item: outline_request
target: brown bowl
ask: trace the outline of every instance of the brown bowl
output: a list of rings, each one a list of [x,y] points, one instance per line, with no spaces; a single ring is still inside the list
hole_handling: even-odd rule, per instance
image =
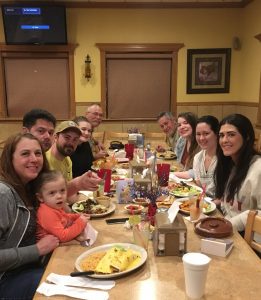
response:
[[[133,199],[133,202],[136,204],[141,205],[145,207],[148,206],[150,202],[149,199],[145,198],[137,198]]]
[[[228,220],[224,218],[212,217],[206,217],[208,218],[201,219],[197,222],[194,225],[195,232],[200,235],[205,237],[222,238],[230,236],[233,232],[233,228],[231,222]]]

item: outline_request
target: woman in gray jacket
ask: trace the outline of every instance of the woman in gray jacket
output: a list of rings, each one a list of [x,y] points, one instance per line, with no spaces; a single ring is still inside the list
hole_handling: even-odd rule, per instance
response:
[[[40,280],[44,270],[40,263],[41,257],[53,251],[59,244],[58,239],[51,235],[47,236],[36,243],[36,202],[33,194],[31,191],[33,182],[41,172],[48,169],[48,164],[43,150],[37,138],[28,133],[26,134],[18,134],[9,138],[6,142],[0,161],[0,262],[0,293],[1,299],[32,299]]]

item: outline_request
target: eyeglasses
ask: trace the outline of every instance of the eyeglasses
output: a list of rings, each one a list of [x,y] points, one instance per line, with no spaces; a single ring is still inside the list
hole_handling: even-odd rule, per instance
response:
[[[86,113],[90,113],[94,115],[94,116],[101,117],[102,119],[103,115],[102,113],[94,112],[88,112]]]

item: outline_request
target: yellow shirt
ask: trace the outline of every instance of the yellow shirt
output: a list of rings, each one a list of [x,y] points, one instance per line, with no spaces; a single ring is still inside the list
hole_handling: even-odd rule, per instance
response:
[[[50,169],[53,170],[57,170],[61,171],[61,172],[67,181],[73,180],[72,179],[72,162],[69,156],[65,157],[62,161],[57,159],[51,154],[51,150],[48,150],[46,153],[47,161],[48,159]]]

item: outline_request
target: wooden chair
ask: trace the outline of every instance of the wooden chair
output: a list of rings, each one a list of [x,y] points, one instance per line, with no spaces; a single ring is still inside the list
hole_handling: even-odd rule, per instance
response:
[[[253,210],[249,212],[246,225],[244,238],[246,241],[252,248],[260,253],[261,253],[261,244],[257,243],[253,238],[254,237],[254,233],[257,233],[261,235],[261,216],[257,215],[257,211],[253,211]]]
[[[145,138],[145,146],[148,143],[150,143],[152,147],[157,147],[159,144],[165,147],[167,146],[166,141],[166,134],[162,132],[145,132],[144,136]]]
[[[261,152],[261,133],[256,137],[255,142],[255,147],[256,151]]]
[[[92,135],[94,139],[102,143],[104,142],[104,133],[105,135],[104,131],[100,132],[98,132],[94,131]]]

